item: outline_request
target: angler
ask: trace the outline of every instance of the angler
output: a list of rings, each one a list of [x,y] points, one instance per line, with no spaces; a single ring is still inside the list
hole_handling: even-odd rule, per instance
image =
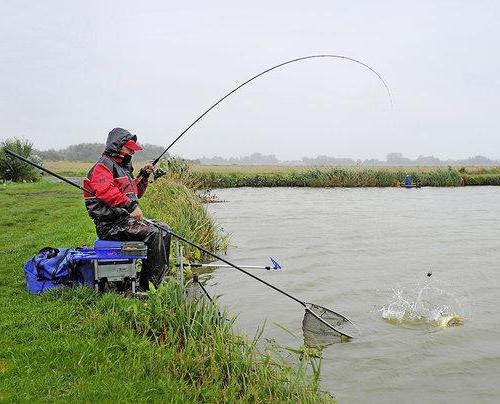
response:
[[[150,281],[156,286],[160,284],[168,268],[170,245],[170,227],[162,223],[153,224],[144,220],[139,201],[146,191],[149,177],[155,171],[153,166],[150,162],[142,168],[138,177],[134,178],[131,161],[134,152],[143,149],[137,142],[137,136],[122,128],[115,128],[109,132],[104,153],[91,169],[84,181],[84,194],[87,211],[94,222],[99,239],[125,241],[142,241],[147,245],[148,251],[140,272],[139,286],[146,290]]]

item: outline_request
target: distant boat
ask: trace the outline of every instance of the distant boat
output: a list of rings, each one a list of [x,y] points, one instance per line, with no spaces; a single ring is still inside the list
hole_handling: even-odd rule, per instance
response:
[[[412,182],[412,179],[410,175],[406,175],[405,180],[403,187],[408,188],[421,188],[422,186],[419,180],[415,183]]]

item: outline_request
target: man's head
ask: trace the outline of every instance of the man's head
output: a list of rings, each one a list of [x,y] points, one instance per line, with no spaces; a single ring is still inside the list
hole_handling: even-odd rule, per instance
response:
[[[109,132],[106,143],[105,154],[112,156],[117,157],[121,155],[131,155],[135,153],[134,152],[143,148],[135,142],[137,142],[137,136],[132,134],[128,131],[122,128],[115,128]]]
[[[122,146],[121,151],[122,153],[132,155],[138,150],[142,150],[142,147],[133,140],[129,140]]]

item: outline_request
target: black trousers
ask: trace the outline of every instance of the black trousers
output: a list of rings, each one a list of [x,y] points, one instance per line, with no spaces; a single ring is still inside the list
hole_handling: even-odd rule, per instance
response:
[[[147,246],[147,259],[143,260],[140,275],[139,283],[142,288],[147,289],[150,281],[156,287],[160,284],[164,276],[168,271],[168,267],[171,237],[169,231],[172,229],[167,225],[163,223],[154,221],[155,225],[143,220],[137,220],[131,217],[127,217],[116,222],[95,224],[98,237],[105,240],[134,241],[143,241]]]

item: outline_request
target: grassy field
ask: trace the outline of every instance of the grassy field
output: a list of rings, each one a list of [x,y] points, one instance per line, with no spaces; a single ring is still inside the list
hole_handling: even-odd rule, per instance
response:
[[[182,181],[200,189],[243,187],[348,187],[391,187],[404,183],[405,175],[411,175],[414,182],[419,180],[423,186],[461,186],[484,185],[500,185],[500,167],[490,168],[475,167],[459,168],[413,167],[383,167],[379,168],[359,167],[315,167],[263,166],[211,166],[195,165],[190,167],[183,175]],[[64,175],[79,176],[84,176],[93,163],[77,162],[44,162],[46,167]],[[144,163],[138,162],[133,165],[139,169]]]
[[[85,176],[89,170],[95,163],[95,162],[64,161],[44,161],[43,166],[50,170],[55,172],[61,175],[70,176]],[[134,162],[134,167],[140,168],[140,167],[144,166],[145,162]]]
[[[80,192],[64,184],[41,182],[32,184],[14,184],[0,185],[0,244],[3,260],[0,270],[0,317],[0,402],[233,402],[238,400],[252,402],[325,402],[334,400],[330,395],[318,393],[318,379],[306,377],[304,369],[311,359],[305,354],[295,367],[288,366],[275,350],[258,352],[254,343],[234,334],[231,328],[232,320],[219,322],[216,308],[210,305],[194,305],[185,302],[183,287],[173,282],[159,288],[145,302],[110,293],[98,295],[88,288],[58,289],[40,296],[28,295],[21,266],[44,246],[77,247],[85,244],[92,245],[95,235],[93,224],[86,214]],[[177,218],[167,217],[181,227],[181,233],[189,228],[189,219],[181,215]],[[205,242],[206,233],[191,228],[190,236]],[[147,210],[150,215],[154,209],[164,210],[150,201]],[[185,190],[172,190],[172,198],[178,198]],[[178,210],[170,205],[169,210]],[[152,189],[153,200],[156,191]],[[192,208],[183,206],[188,211]]]

